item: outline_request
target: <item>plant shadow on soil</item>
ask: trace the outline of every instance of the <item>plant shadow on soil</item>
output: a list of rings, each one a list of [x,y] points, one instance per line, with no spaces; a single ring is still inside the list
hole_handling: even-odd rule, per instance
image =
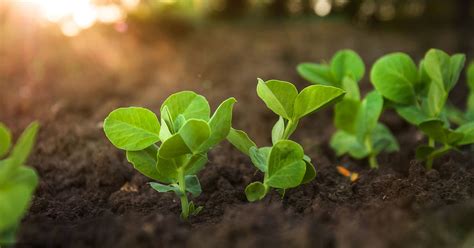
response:
[[[32,206],[21,227],[18,246],[53,247],[364,247],[470,247],[474,244],[474,158],[469,147],[461,153],[451,153],[436,162],[434,170],[426,171],[421,163],[411,160],[420,135],[390,111],[382,118],[399,139],[402,149],[399,154],[387,154],[380,157],[381,170],[368,170],[365,161],[354,161],[347,158],[337,159],[327,144],[333,130],[330,110],[322,111],[303,121],[293,138],[301,143],[317,167],[318,177],[312,182],[288,191],[283,200],[274,192],[261,202],[247,203],[244,192],[247,184],[262,177],[251,164],[250,160],[225,142],[211,152],[208,165],[199,175],[204,192],[194,201],[205,208],[187,224],[179,219],[179,201],[174,195],[157,193],[147,185],[148,179],[136,172],[126,161],[124,154],[113,147],[104,137],[100,121],[116,106],[143,105],[156,110],[167,94],[184,89],[193,89],[206,96],[213,107],[226,96],[235,96],[239,100],[234,113],[235,127],[247,130],[260,144],[268,144],[271,125],[277,119],[258,99],[255,92],[255,77],[283,79],[296,82],[300,88],[305,85],[293,69],[296,64],[304,60],[329,58],[337,49],[349,47],[357,50],[370,62],[385,52],[399,49],[421,55],[426,48],[406,36],[383,32],[375,34],[364,31],[355,31],[341,24],[307,24],[296,26],[276,26],[252,28],[219,26],[204,32],[193,33],[185,40],[171,46],[171,38],[156,45],[147,45],[140,50],[124,40],[123,59],[128,57],[127,48],[143,56],[129,62],[139,64],[129,69],[141,75],[131,78],[112,71],[110,77],[95,78],[99,72],[84,75],[87,87],[79,87],[80,80],[63,83],[40,82],[32,86],[35,93],[22,103],[12,96],[12,103],[2,109],[7,124],[26,123],[33,117],[41,119],[42,125],[37,146],[29,164],[36,168],[41,178]],[[359,180],[352,182],[338,174],[335,167],[342,163],[360,174]],[[159,84],[173,80],[197,83],[177,85]],[[282,32],[290,35],[288,40],[272,43]],[[375,41],[382,43],[383,47],[367,48],[365,43]],[[209,52],[227,43],[225,52]],[[60,81],[47,71],[45,80]],[[75,63],[80,63],[88,55],[78,54]],[[64,66],[47,61],[51,68]],[[235,36],[226,38],[222,34],[234,32]],[[21,129],[19,124],[13,129],[17,134]],[[327,36],[316,39],[322,31]],[[350,39],[342,40],[341,32]],[[251,56],[241,54],[246,49]],[[308,34],[308,26],[315,28]]]

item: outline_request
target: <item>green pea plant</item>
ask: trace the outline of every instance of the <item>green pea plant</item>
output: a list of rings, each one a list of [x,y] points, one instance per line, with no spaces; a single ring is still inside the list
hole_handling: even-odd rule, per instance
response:
[[[399,146],[396,140],[388,128],[383,124],[378,121],[383,109],[384,99],[377,91],[369,92],[362,101],[360,94],[359,82],[363,77],[365,73],[365,66],[363,61],[357,53],[351,50],[340,50],[334,55],[329,64],[303,63],[298,65],[297,70],[300,75],[313,84],[328,85],[341,88],[347,92],[342,101],[335,105],[334,114],[334,124],[338,131],[332,136],[330,144],[331,148],[335,151],[337,156],[348,154],[352,157],[358,159],[368,158],[369,162],[371,168],[378,168],[377,155],[381,152],[393,152],[399,150]]]
[[[231,129],[227,138],[230,143],[243,153],[249,156],[254,166],[264,174],[263,182],[256,181],[251,183],[246,187],[245,192],[247,199],[251,202],[263,199],[267,194],[271,188],[275,188],[284,197],[285,190],[296,187],[302,184],[310,182],[316,175],[316,171],[309,157],[305,155],[302,146],[288,139],[295,131],[301,118],[332,104],[338,101],[344,96],[345,92],[341,89],[331,86],[315,85],[304,88],[300,93],[293,84],[289,82],[274,80],[264,81],[258,78],[257,90],[257,94],[270,110],[271,110],[280,117],[273,127],[271,132],[272,146],[258,147],[243,130]]]
[[[469,90],[466,107],[466,111],[464,112],[453,105],[452,104],[448,104],[446,109],[448,117],[451,122],[456,124],[461,125],[474,121],[474,60],[469,65],[466,72],[466,79]]]
[[[138,107],[118,108],[110,113],[104,122],[104,130],[107,137],[115,147],[126,151],[127,160],[142,174],[155,181],[150,183],[151,188],[159,192],[174,192],[181,200],[181,217],[185,220],[201,211],[202,207],[195,206],[193,202],[188,200],[188,192],[194,197],[199,196],[202,191],[197,174],[207,163],[207,152],[226,138],[231,127],[233,105],[237,100],[230,98],[221,103],[212,116],[210,116],[210,107],[206,98],[191,91],[184,91],[170,95],[163,103],[160,109],[160,122],[153,112],[145,108]]]
[[[403,119],[419,128],[428,138],[428,144],[419,146],[416,151],[416,157],[421,160],[426,160],[426,169],[432,169],[433,160],[452,150],[457,149],[461,146],[474,143],[474,122],[468,122],[454,129],[451,128],[451,124],[447,117],[446,104],[449,93],[456,84],[458,80],[465,61],[465,56],[461,54],[451,56],[440,50],[430,49],[425,55],[417,67],[411,58],[403,53],[394,53],[386,55],[377,60],[371,69],[371,81],[375,88],[387,101]]]
[[[0,245],[9,245],[15,243],[15,234],[19,226],[20,221],[25,214],[30,204],[34,192],[38,183],[38,177],[34,169],[25,165],[33,147],[38,129],[39,125],[33,121],[25,130],[16,143],[12,148],[12,136],[10,131],[4,124],[0,123],[0,216]]]

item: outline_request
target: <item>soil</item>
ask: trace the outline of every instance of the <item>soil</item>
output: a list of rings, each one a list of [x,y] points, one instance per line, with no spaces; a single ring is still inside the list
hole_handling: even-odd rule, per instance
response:
[[[247,203],[244,193],[245,185],[262,177],[252,166],[250,160],[225,141],[210,153],[209,163],[199,175],[204,193],[193,201],[205,209],[187,223],[179,219],[179,201],[171,194],[158,194],[146,184],[149,180],[137,172],[127,163],[123,152],[116,149],[106,140],[101,128],[101,122],[110,111],[119,106],[145,106],[157,111],[161,103],[170,93],[185,89],[195,90],[207,97],[213,107],[231,95],[238,99],[234,114],[234,126],[245,130],[261,145],[270,144],[270,129],[277,117],[263,105],[255,93],[256,77],[294,81],[300,89],[306,85],[293,69],[299,62],[327,60],[336,51],[343,48],[356,49],[369,64],[384,53],[400,50],[419,58],[429,47],[439,47],[450,52],[456,51],[456,35],[447,30],[425,31],[401,32],[356,28],[340,23],[304,23],[228,24],[191,28],[183,33],[170,35],[154,30],[153,35],[132,31],[124,34],[91,30],[71,40],[46,32],[28,33],[30,39],[21,41],[15,36],[9,36],[0,51],[9,63],[0,63],[0,118],[18,135],[28,122],[38,118],[42,125],[36,148],[28,163],[37,170],[41,179],[29,212],[23,221],[18,236],[18,247],[472,247],[474,243],[474,158],[471,148],[451,153],[436,161],[433,170],[426,171],[421,163],[413,160],[415,147],[424,141],[418,132],[389,111],[382,118],[398,138],[402,149],[400,153],[380,155],[381,169],[370,171],[365,160],[356,161],[346,157],[337,158],[327,144],[332,132],[331,109],[319,112],[303,120],[293,138],[303,145],[317,167],[318,177],[312,182],[288,191],[283,200],[274,192],[259,203]],[[336,165],[343,165],[360,174],[358,181],[351,182],[337,172]],[[463,80],[454,93],[456,101],[463,102],[465,98]],[[366,92],[370,87],[367,75],[362,87]]]

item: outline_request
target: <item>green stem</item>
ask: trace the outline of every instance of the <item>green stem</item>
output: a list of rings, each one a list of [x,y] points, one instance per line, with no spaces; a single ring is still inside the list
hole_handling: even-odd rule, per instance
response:
[[[375,153],[374,155],[373,153],[369,155],[369,163],[371,168],[375,169],[379,167],[379,166]]]
[[[426,162],[426,169],[431,170],[433,165],[433,159],[432,157],[428,157],[428,158]],[[434,139],[430,138],[429,137],[428,144],[429,146],[434,148],[435,147],[435,143]]]
[[[298,121],[289,120],[284,131],[282,139],[287,140],[295,130],[297,125],[298,125]]]
[[[178,184],[180,189],[182,193],[182,196],[180,196],[182,213],[182,218],[185,220],[187,220],[189,215],[189,203],[188,198],[186,192],[186,187],[184,171],[183,169],[179,169],[178,172]]]

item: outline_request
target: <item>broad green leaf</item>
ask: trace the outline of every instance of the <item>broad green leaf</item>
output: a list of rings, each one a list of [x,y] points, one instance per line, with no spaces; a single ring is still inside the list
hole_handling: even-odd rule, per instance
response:
[[[157,156],[158,148],[154,145],[139,151],[127,151],[126,154],[127,159],[134,167],[137,170],[142,174],[152,179],[165,182],[167,181],[159,173],[156,167],[157,161]]]
[[[449,83],[446,88],[450,91],[455,86],[459,79],[460,75],[465,63],[465,55],[463,54],[456,54],[450,57],[450,68]]]
[[[227,140],[240,151],[248,156],[249,156],[249,149],[252,147],[256,147],[256,145],[248,136],[244,131],[239,130],[232,128],[231,129],[227,137]]]
[[[246,197],[249,202],[252,202],[263,199],[265,196],[267,192],[265,185],[260,182],[253,182],[246,187],[245,191]]]
[[[178,178],[178,168],[182,165],[178,159],[166,159],[162,158],[158,155],[157,158],[156,168],[160,176],[161,181],[165,183],[173,183],[177,182]]]
[[[363,142],[368,134],[370,134],[377,124],[383,108],[383,97],[376,91],[372,91],[365,97],[361,104],[356,121],[356,131],[359,142]]]
[[[447,87],[449,83],[450,67],[450,59],[449,55],[442,51],[437,49],[430,49],[426,54],[424,58],[424,69],[431,79],[434,84],[439,84],[443,91],[444,90],[449,91],[450,87]]]
[[[158,153],[159,157],[166,159],[171,159],[187,154],[191,154],[192,152],[183,139],[180,133],[177,133],[172,136],[163,142],[159,149]]]
[[[294,112],[293,119],[299,119],[306,115],[307,115],[329,105],[338,101],[341,100],[345,93],[342,89],[330,86],[318,85],[313,85],[307,87],[300,92],[297,96],[294,103]]]
[[[169,138],[175,133],[173,125],[168,121],[169,119],[169,114],[168,109],[166,106],[161,113],[161,125],[159,135],[161,142],[163,142]]]
[[[209,122],[210,129],[211,131],[210,136],[207,141],[199,148],[203,151],[207,150],[213,147],[223,140],[227,137],[231,128],[232,120],[232,112],[233,106],[236,102],[235,98],[230,98],[226,100],[219,106]]]
[[[331,70],[337,81],[341,82],[345,76],[352,76],[357,81],[361,80],[365,72],[365,66],[363,61],[357,53],[351,50],[341,50],[336,53],[333,57],[331,61]]]
[[[433,119],[420,123],[419,126],[420,130],[421,130],[428,136],[436,141],[440,142],[444,144],[453,144],[459,141],[463,138],[464,134],[462,132],[454,131],[450,129],[445,127],[445,123],[441,120],[437,119]]]
[[[399,115],[408,122],[414,125],[418,125],[423,122],[431,118],[425,114],[419,107],[415,106],[399,106],[401,107],[396,107],[396,110]]]
[[[11,138],[12,138],[10,130],[2,123],[0,123],[0,158],[4,156],[9,150],[11,146]]]
[[[32,169],[25,167],[20,167],[16,174],[11,177],[9,182],[5,182],[0,185],[0,234],[11,228],[14,228],[21,219],[28,208],[32,195],[36,187],[38,180],[36,173]]]
[[[371,81],[377,91],[378,91],[386,98],[394,102],[402,104],[411,104],[415,102],[415,86],[418,82],[418,71],[416,65],[408,55],[401,53],[393,53],[384,56],[376,61],[371,70]]]
[[[445,111],[445,113],[449,121],[458,125],[460,125],[467,122],[468,118],[469,117],[462,112],[462,111],[452,104],[448,102],[444,107],[443,111]]]
[[[342,89],[346,91],[346,93],[344,97],[346,99],[351,99],[359,101],[360,99],[360,92],[358,83],[351,77],[345,76],[342,82]]]
[[[197,154],[192,156],[184,169],[186,175],[192,175],[196,174],[200,171],[201,171],[208,161],[208,159],[207,154]]]
[[[169,112],[170,117],[173,123],[179,115],[183,115],[185,120],[192,119],[198,119],[206,121],[209,121],[210,115],[210,107],[208,101],[202,96],[195,93],[191,91],[183,91],[170,95],[163,103],[160,109],[161,113],[166,106]]]
[[[175,131],[177,131],[181,129],[186,122],[186,119],[184,115],[182,114],[180,114],[175,118],[173,126]]]
[[[425,112],[429,114],[429,116],[434,117],[435,117],[439,116],[445,104],[447,98],[447,94],[440,84],[432,83],[429,86],[428,95],[426,101],[423,102],[423,108],[427,110]]]
[[[379,122],[373,131],[371,137],[375,154],[377,154],[383,151],[386,152],[394,152],[399,150],[399,146],[397,141],[396,139],[391,132],[386,126]]]
[[[456,129],[456,132],[459,132],[464,134],[464,137],[456,144],[461,145],[473,144],[474,142],[474,121],[462,125]]]
[[[271,149],[271,147],[265,147],[259,148],[255,147],[251,147],[249,150],[249,155],[253,164],[257,167],[260,171],[265,172],[267,171],[268,159]]]
[[[211,134],[211,130],[207,122],[202,120],[196,119],[189,119],[178,132],[184,142],[192,153],[196,154],[208,149],[208,147],[201,147],[209,138]]]
[[[285,127],[284,119],[280,116],[278,121],[275,124],[272,129],[272,144],[274,144],[283,138]]]
[[[472,61],[469,65],[467,69],[467,73],[466,78],[467,76],[467,82],[469,87],[471,91],[474,91],[474,61]]]
[[[113,145],[120,149],[132,151],[136,151],[144,149],[157,142],[160,140],[159,134],[160,130],[160,125],[156,116],[153,112],[147,109],[138,107],[131,107],[127,108],[119,108],[111,112],[105,120],[104,123],[104,132]]]
[[[257,92],[258,96],[263,100],[267,107],[277,114],[287,119],[291,119],[293,115],[293,106],[296,98],[298,94],[296,87],[292,84],[288,82],[276,80],[270,80],[265,82],[258,78]]]
[[[195,197],[198,197],[202,192],[201,186],[198,177],[195,175],[188,175],[185,177],[186,191],[192,194],[194,198]]]
[[[332,137],[330,143],[331,148],[335,151],[337,156],[340,156],[347,153],[353,157],[357,159],[361,159],[369,155],[368,151],[363,144],[358,141],[356,136],[345,132],[340,130],[335,133]]]
[[[339,83],[335,82],[335,80],[332,74],[331,69],[328,65],[324,64],[306,63],[302,63],[297,66],[297,70],[300,75],[301,76],[308,81],[314,84],[319,84],[331,86],[339,86]]]
[[[284,189],[298,186],[304,178],[306,166],[303,160],[304,154],[303,148],[295,142],[288,140],[281,140],[272,147],[269,157],[268,166],[268,177],[266,178],[264,183],[272,187]]]
[[[172,185],[166,185],[154,182],[149,182],[150,186],[155,190],[161,193],[172,192],[173,192],[178,196],[182,196],[183,194],[183,193],[179,188],[178,186]]]
[[[311,159],[305,155],[303,161],[305,162],[306,170],[305,168],[305,173],[302,181],[301,184],[304,184],[309,182],[313,180],[316,176],[316,171],[313,164],[311,163]]]
[[[356,131],[356,119],[360,110],[360,101],[351,99],[344,98],[343,100],[335,105],[334,123],[337,128],[345,131],[354,135]]]
[[[32,150],[36,137],[38,131],[39,125],[37,122],[33,122],[26,128],[17,141],[14,147],[13,148],[10,156],[16,165],[19,166],[25,164],[28,158],[28,157]]]

